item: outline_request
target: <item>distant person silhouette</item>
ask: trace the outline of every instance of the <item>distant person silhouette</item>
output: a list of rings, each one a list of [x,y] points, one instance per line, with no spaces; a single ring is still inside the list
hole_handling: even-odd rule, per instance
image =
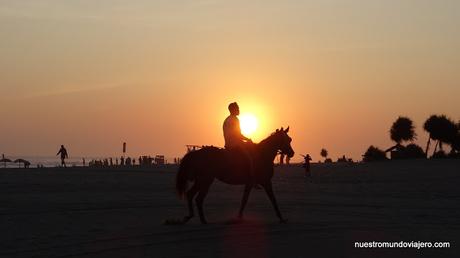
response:
[[[61,145],[61,147],[57,154],[56,155],[56,156],[60,154],[61,161],[61,165],[65,167],[66,167],[65,159],[68,158],[68,153],[65,147],[63,146],[65,145]]]
[[[305,175],[303,176],[310,178],[311,178],[310,163],[311,159],[312,160],[309,154],[305,154],[307,155],[302,155],[304,158],[304,162],[303,166],[305,170]]]
[[[229,104],[228,108],[230,115],[224,120],[223,127],[223,133],[225,141],[225,148],[229,150],[236,151],[242,153],[249,160],[250,166],[250,175],[252,179],[254,175],[253,170],[253,161],[250,153],[251,149],[254,145],[251,139],[246,137],[241,133],[240,122],[238,116],[240,113],[238,103],[234,102]]]

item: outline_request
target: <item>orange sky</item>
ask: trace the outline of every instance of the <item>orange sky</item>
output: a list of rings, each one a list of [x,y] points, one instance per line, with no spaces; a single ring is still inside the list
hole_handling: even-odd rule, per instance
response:
[[[325,146],[333,159],[345,154],[358,160],[371,143],[385,149],[391,145],[388,134],[392,122],[400,115],[412,117],[418,129],[418,144],[425,145],[426,135],[420,128],[426,118],[432,113],[444,113],[456,120],[460,120],[460,111],[457,99],[460,94],[460,43],[459,1],[285,1],[189,1],[46,1],[4,1],[0,2],[0,31],[3,36],[0,42],[0,78],[1,100],[0,152],[9,155],[54,155],[60,144],[66,144],[71,155],[86,156],[120,155],[122,142],[127,141],[130,155],[149,154],[164,154],[170,157],[183,155],[186,144],[204,144],[222,146],[222,121],[226,118],[228,102],[238,101],[242,112],[250,112],[259,117],[259,130],[253,140],[260,140],[278,127],[290,125],[294,150],[298,153],[310,153],[315,161],[320,159],[319,150]]]

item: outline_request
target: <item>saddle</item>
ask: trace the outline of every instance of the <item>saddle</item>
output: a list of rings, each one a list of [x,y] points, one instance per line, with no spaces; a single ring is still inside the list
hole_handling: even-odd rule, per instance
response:
[[[241,170],[242,169],[247,169],[251,167],[251,163],[253,159],[253,157],[252,152],[250,148],[245,148],[246,146],[245,147],[241,147],[228,149],[224,149],[224,151],[228,161],[232,168]]]

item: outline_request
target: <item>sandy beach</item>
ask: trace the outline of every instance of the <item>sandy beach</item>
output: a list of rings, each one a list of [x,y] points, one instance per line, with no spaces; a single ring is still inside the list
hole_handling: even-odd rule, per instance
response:
[[[88,168],[0,169],[1,206],[0,211],[1,248],[0,257],[391,257],[416,257],[420,255],[432,257],[455,257],[460,252],[457,245],[460,238],[460,178],[458,174],[459,161],[448,160],[430,161],[408,161],[359,164],[312,164],[313,182],[304,179],[301,166],[277,167],[273,180],[275,192],[282,212],[290,221],[286,224],[279,224],[270,203],[263,190],[254,190],[250,197],[244,222],[235,224],[232,219],[236,217],[243,188],[215,182],[205,202],[205,211],[210,224],[202,226],[196,217],[186,225],[163,225],[165,220],[182,218],[186,213],[186,204],[178,199],[174,191],[175,165],[146,169],[92,169]],[[443,249],[356,249],[353,244],[358,241],[449,241],[452,247]]]

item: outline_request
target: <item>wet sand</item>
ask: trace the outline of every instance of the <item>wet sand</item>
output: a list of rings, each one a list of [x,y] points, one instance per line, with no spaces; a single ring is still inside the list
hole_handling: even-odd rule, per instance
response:
[[[272,207],[263,190],[254,190],[251,194],[246,211],[246,220],[238,224],[231,223],[236,216],[243,190],[243,186],[232,186],[217,182],[213,184],[205,203],[205,211],[210,225],[201,225],[197,216],[185,225],[163,225],[165,220],[182,218],[187,212],[185,204],[176,197],[174,187],[176,166],[148,169],[91,169],[87,168],[11,169],[0,169],[0,257],[260,257],[421,257],[459,257],[460,250],[460,161],[448,160],[432,161],[405,161],[362,164],[312,164],[313,182],[306,181],[300,166],[277,167],[273,183],[281,211],[288,220],[288,224],[279,224]],[[450,241],[451,249],[356,249],[353,244],[357,241]]]

